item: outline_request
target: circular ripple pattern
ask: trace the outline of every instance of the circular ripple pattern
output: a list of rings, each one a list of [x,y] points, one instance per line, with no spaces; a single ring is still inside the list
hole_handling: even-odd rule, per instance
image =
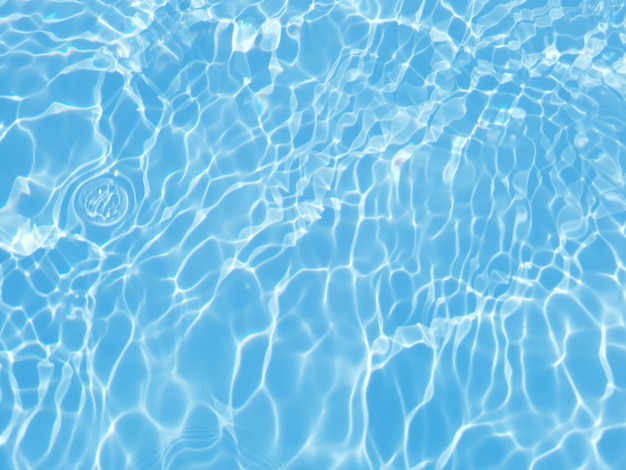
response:
[[[122,220],[127,213],[129,208],[129,198],[125,189],[110,178],[100,178],[96,180],[87,182],[79,188],[75,202],[75,207],[77,212],[85,221],[96,225],[107,226],[115,224]]]

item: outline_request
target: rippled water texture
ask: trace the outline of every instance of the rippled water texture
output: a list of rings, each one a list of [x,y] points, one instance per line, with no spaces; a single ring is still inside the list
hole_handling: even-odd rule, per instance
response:
[[[340,1],[175,1],[89,2],[0,0],[0,469],[478,469],[626,469],[626,189],[626,6],[617,0]]]
[[[110,179],[102,179],[91,181],[80,187],[75,202],[76,209],[85,221],[98,225],[111,225],[119,222],[127,214],[129,202],[128,196],[123,188],[117,185],[115,181]]]

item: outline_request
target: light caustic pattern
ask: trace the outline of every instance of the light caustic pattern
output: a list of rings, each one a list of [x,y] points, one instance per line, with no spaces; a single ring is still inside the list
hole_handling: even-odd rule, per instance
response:
[[[240,2],[236,1],[34,2],[0,0],[0,222],[0,468],[27,469],[338,468],[505,469],[626,468],[626,303],[624,295],[626,280],[626,107],[625,7],[618,1],[362,1]]]

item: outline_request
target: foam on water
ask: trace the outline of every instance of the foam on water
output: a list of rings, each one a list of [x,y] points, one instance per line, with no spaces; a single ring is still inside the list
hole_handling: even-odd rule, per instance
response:
[[[626,468],[625,438],[626,242],[626,61],[625,7],[617,1],[322,2],[146,1],[102,3],[0,1],[0,76],[0,135],[0,468],[333,468],[535,468]]]

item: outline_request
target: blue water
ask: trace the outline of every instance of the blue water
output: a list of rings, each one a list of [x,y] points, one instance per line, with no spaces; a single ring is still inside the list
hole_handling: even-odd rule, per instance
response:
[[[626,469],[626,5],[620,0],[205,1],[46,1],[0,0],[0,469],[607,469]]]

